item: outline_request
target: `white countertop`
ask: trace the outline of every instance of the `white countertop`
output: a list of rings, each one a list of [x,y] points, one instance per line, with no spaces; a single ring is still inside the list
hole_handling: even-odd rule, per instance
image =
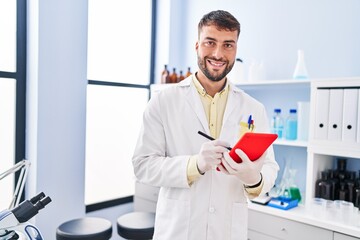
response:
[[[348,224],[339,220],[335,217],[321,211],[315,211],[312,209],[307,208],[301,204],[294,208],[287,210],[283,210],[264,205],[249,202],[248,207],[251,210],[258,211],[264,213],[303,223],[326,229],[337,232],[349,235],[360,238],[360,213],[357,214],[357,219],[355,219]]]

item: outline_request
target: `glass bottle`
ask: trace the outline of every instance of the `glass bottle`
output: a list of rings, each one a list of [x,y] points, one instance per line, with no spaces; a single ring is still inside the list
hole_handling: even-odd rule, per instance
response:
[[[343,158],[341,158],[337,160],[337,166],[336,175],[340,182],[343,182],[345,180],[346,176],[346,170],[347,160]]]
[[[191,74],[191,69],[189,66],[186,74],[185,77],[189,77],[192,73]]]
[[[332,200],[337,200],[339,197],[339,182],[338,178],[335,177],[335,170],[331,169],[328,172],[328,180],[332,186],[331,199]]]
[[[298,55],[297,62],[293,76],[294,79],[307,79],[308,77],[308,75],[305,63],[304,56],[304,51],[302,50],[298,50]]]
[[[341,182],[340,185],[339,196],[339,200],[341,200],[348,201],[349,193],[348,189],[346,188],[346,184],[345,182]]]
[[[167,63],[166,65],[165,63],[164,68],[161,74],[161,83],[164,84],[169,82],[169,70],[168,72]]]
[[[173,68],[173,71],[171,75],[170,76],[170,83],[177,83],[178,80],[178,76],[176,72],[176,68]]]
[[[347,186],[348,190],[348,201],[351,202],[355,203],[355,188],[356,172],[354,171],[347,171],[346,173],[346,177],[345,182]]]
[[[283,132],[284,124],[283,119],[281,114],[281,110],[280,108],[276,108],[275,110],[274,108],[274,114],[271,120],[271,129],[272,133],[273,133],[277,134],[279,139],[281,139],[283,136]]]
[[[290,109],[288,118],[286,120],[285,137],[288,140],[296,140],[297,138],[297,110],[295,109]]]
[[[329,200],[331,199],[332,187],[331,183],[328,180],[328,172],[326,171],[322,171],[321,174],[321,178],[316,181],[315,192],[315,197],[320,198],[328,199]]]
[[[356,188],[355,191],[355,204],[354,205],[359,208],[360,206],[360,188]]]
[[[179,75],[178,82],[179,82],[185,79],[185,75],[184,77],[183,72],[182,70],[179,71]]]

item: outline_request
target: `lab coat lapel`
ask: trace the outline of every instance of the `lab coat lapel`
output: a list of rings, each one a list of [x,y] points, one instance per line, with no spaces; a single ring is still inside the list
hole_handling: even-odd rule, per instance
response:
[[[203,131],[208,134],[210,133],[209,131],[208,124],[203,105],[199,96],[199,94],[196,89],[192,82],[192,78],[190,76],[188,82],[189,86],[186,91],[185,95],[190,107],[192,108],[194,112],[197,116],[203,127]],[[183,80],[184,84],[185,83],[184,81],[186,80]]]
[[[233,111],[235,110],[236,106],[239,106],[239,99],[235,96],[237,95],[236,90],[232,84],[230,84],[230,86],[228,98],[227,102],[226,107],[223,118],[223,126],[226,126],[226,124]]]

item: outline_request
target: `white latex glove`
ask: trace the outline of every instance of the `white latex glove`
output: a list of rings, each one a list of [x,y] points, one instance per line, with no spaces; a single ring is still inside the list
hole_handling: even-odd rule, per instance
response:
[[[226,142],[221,140],[212,140],[214,141],[209,141],[202,144],[200,151],[198,155],[197,164],[198,169],[200,172],[202,174],[209,170],[210,170],[216,167],[221,163],[221,159],[223,158],[223,153],[228,151],[227,147],[230,145]]]
[[[265,157],[261,157],[255,161],[251,161],[245,153],[240,149],[236,149],[235,152],[243,161],[240,163],[235,162],[230,156],[228,152],[223,153],[222,165],[219,165],[219,170],[224,173],[229,175],[233,175],[239,178],[244,184],[249,186],[257,184],[261,179],[260,171],[261,171],[264,161]]]

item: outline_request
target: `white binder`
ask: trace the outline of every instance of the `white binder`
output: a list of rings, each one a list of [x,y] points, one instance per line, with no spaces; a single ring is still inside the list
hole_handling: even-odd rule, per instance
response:
[[[343,114],[342,135],[342,141],[347,142],[353,142],[353,143],[357,141],[356,137],[357,133],[358,103],[358,89],[344,89],[343,108]]]
[[[330,89],[329,104],[329,110],[328,131],[328,140],[339,141],[343,140],[342,139],[342,129],[343,107],[343,103],[344,89]]]
[[[330,90],[328,89],[318,89],[316,92],[315,113],[315,131],[314,138],[319,140],[323,140],[327,139],[328,124],[329,104],[329,98]]]

